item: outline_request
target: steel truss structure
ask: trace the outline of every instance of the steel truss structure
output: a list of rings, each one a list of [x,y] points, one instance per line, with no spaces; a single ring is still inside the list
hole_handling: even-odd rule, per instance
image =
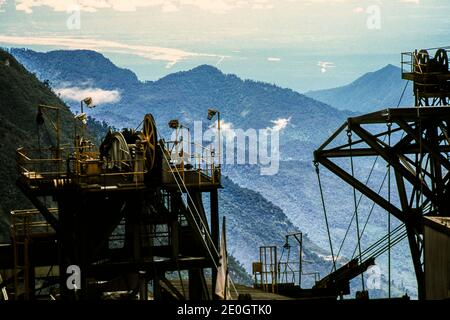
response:
[[[390,109],[350,118],[315,152],[315,162],[321,164],[357,190],[405,224],[418,285],[419,300],[424,298],[424,268],[422,260],[423,246],[423,216],[449,216],[450,202],[450,163],[449,159],[450,141],[448,132],[450,121],[450,108],[423,107],[419,108],[410,108]],[[336,163],[337,158],[376,157],[383,159],[392,170],[395,178],[397,193],[400,200],[398,205],[385,199],[374,189],[362,182],[349,172]],[[347,143],[340,143],[342,134],[346,134],[349,138]],[[389,136],[396,137],[391,145],[387,142],[391,140]],[[337,142],[338,146],[331,146]]]

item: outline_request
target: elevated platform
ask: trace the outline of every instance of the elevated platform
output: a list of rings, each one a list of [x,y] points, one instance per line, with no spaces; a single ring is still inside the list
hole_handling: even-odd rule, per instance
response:
[[[181,188],[198,191],[210,191],[221,187],[220,180],[220,166],[216,166],[212,163],[207,165],[175,164],[168,157],[167,162],[171,165],[162,164],[161,172],[155,171],[148,172],[136,170],[144,165],[138,163],[145,160],[140,160],[128,161],[128,165],[114,166],[100,159],[100,155],[94,152],[90,152],[82,157],[76,157],[70,156],[70,150],[60,150],[59,156],[55,158],[53,149],[41,151],[33,150],[28,151],[20,147],[17,151],[17,164],[19,176],[19,184],[25,187],[34,194],[39,196],[52,195],[60,191],[73,188],[89,192],[112,191],[143,190],[149,188],[162,188],[168,190],[177,190]]]
[[[419,51],[409,52],[402,53],[402,60],[401,64],[402,70],[402,79],[413,82],[413,91],[416,99],[415,106],[431,106],[446,105],[450,104],[450,82],[449,55],[450,47],[445,48],[441,48],[423,49]]]

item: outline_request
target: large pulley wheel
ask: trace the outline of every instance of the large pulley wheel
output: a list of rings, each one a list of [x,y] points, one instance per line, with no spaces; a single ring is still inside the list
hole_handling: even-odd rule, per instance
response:
[[[143,125],[142,135],[143,139],[145,160],[147,171],[152,170],[155,164],[156,155],[157,139],[157,133],[155,121],[151,114],[146,114],[144,118]]]
[[[443,49],[438,49],[435,55],[435,59],[436,63],[439,67],[440,69],[441,67],[443,71],[448,71],[449,63],[448,58],[447,51]]]
[[[123,166],[128,167],[131,160],[130,149],[129,151],[128,145],[122,133],[118,132],[113,132],[111,138],[110,147],[108,151],[108,157],[110,161],[109,166],[110,169],[114,168],[123,169],[127,169]]]
[[[418,69],[423,72],[427,70],[423,70],[428,66],[430,59],[429,54],[427,50],[422,49],[422,50],[419,51],[417,55],[418,65]]]

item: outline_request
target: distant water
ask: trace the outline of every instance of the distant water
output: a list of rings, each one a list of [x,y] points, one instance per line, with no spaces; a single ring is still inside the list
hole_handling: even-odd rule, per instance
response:
[[[272,83],[282,87],[290,88],[300,92],[334,87],[348,84],[365,73],[380,69],[388,64],[400,65],[400,54],[360,54],[356,55],[338,54],[331,55],[319,54],[304,54],[296,50],[260,51],[259,50],[234,52],[221,51],[220,54],[230,55],[217,65],[219,59],[200,57],[179,62],[170,68],[166,68],[166,63],[157,61],[150,61],[136,56],[119,54],[104,54],[119,66],[128,68],[135,72],[141,80],[156,80],[170,73],[190,69],[201,64],[208,64],[216,66],[225,73],[233,73],[242,78]],[[318,65],[318,61],[332,62],[334,66],[327,68],[325,72]],[[273,58],[271,62],[267,58]]]

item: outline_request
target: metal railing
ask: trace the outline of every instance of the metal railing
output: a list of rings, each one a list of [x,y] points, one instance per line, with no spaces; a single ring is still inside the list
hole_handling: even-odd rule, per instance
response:
[[[220,183],[220,166],[216,164],[216,156],[214,150],[205,147],[196,143],[185,143],[181,140],[164,142],[164,152],[165,152],[170,164],[170,168],[163,168],[163,173],[165,173],[169,176],[173,170],[172,169],[176,167],[184,182],[189,184],[196,183],[200,185],[207,183]]]
[[[50,224],[48,223],[37,209],[31,209],[27,210],[15,210],[11,212],[11,229],[13,238],[26,237],[30,237],[33,235],[40,233],[53,233],[54,231]],[[58,214],[58,208],[49,208],[48,211],[54,215]]]
[[[92,146],[80,147],[61,148],[58,150],[54,148],[38,149],[29,149],[19,148],[16,152],[16,164],[19,175],[27,180],[31,184],[39,184],[46,183],[55,187],[69,183],[84,183],[97,184],[105,187],[116,184],[122,180],[122,182],[137,183],[143,183],[143,177],[145,173],[145,158],[125,159],[113,160],[105,158],[101,159],[100,154],[94,150]]]
[[[290,283],[294,284],[298,282],[298,279],[302,279],[303,276],[314,277],[314,283],[320,280],[320,272],[303,272],[301,267],[300,269],[300,263],[296,261],[290,261],[288,262],[278,262],[278,284],[290,284]],[[312,262],[306,261],[302,261],[302,263],[310,263]],[[300,284],[301,287],[301,283]]]
[[[417,72],[421,74],[423,73],[422,70],[421,65],[418,60],[417,55],[415,52],[403,52],[401,55],[401,64],[402,74],[405,73],[410,73]]]
[[[425,63],[421,62],[421,58],[420,58],[423,53],[419,51],[412,52],[401,52],[401,68],[402,74],[407,73],[412,73],[423,74],[427,73],[434,72],[434,70],[429,68],[429,62]],[[427,61],[434,59],[436,51],[440,49],[445,50],[448,56],[450,52],[450,47],[445,47],[441,48],[434,48],[424,49],[427,53]],[[446,71],[450,71],[450,67]]]
[[[147,173],[145,164],[146,160],[144,155],[113,160],[100,156],[100,153],[94,150],[93,146],[81,146],[79,147],[51,148],[31,149],[19,148],[16,152],[16,164],[19,175],[24,178],[32,185],[45,184],[56,187],[70,183],[84,183],[106,187],[112,187],[119,183],[144,183],[144,174]],[[214,151],[194,143],[189,144],[188,148],[183,148],[183,144],[179,141],[164,142],[163,151],[170,160],[170,167],[165,166],[163,161],[163,173],[170,178],[173,167],[176,167],[184,182],[191,185],[194,183],[199,185],[220,183],[220,166],[216,164]],[[198,152],[190,152],[194,149]]]
[[[29,285],[30,279],[30,275],[29,271],[30,265],[29,249],[33,236],[45,234],[51,234],[56,232],[44,218],[37,209],[30,209],[28,210],[15,210],[11,212],[11,232],[13,248],[14,266],[14,296],[17,300],[19,289],[19,274],[22,269],[23,271],[24,282],[23,285],[24,295],[25,299],[29,299],[31,293]],[[57,208],[49,208],[49,212],[55,215],[59,214]],[[22,252],[23,257],[19,257],[20,252]]]

